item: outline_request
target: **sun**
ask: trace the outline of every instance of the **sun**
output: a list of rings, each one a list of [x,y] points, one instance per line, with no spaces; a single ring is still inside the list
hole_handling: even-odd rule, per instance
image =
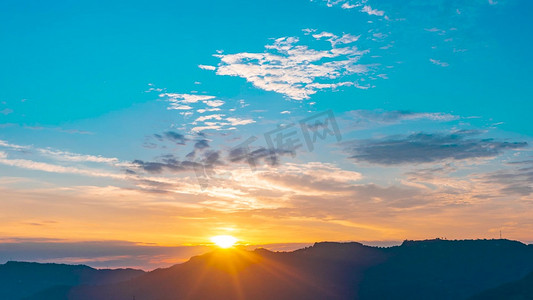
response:
[[[233,246],[234,246],[237,241],[237,240],[235,237],[227,235],[221,235],[217,236],[211,237],[211,241],[219,247],[222,248],[229,248]]]

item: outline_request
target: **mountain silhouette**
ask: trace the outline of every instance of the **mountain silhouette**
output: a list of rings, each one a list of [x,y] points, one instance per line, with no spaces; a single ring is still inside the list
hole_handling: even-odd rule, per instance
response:
[[[85,285],[108,284],[128,280],[145,273],[141,270],[127,269],[118,269],[114,270],[106,269],[99,270],[83,265],[47,264],[24,262],[16,262],[10,261],[0,266],[0,299],[22,299],[44,290],[52,288],[58,289],[60,285],[63,290],[68,290],[73,286],[87,284]],[[46,299],[56,299],[54,298],[43,298]]]
[[[143,299],[358,299],[467,299],[488,293],[494,293],[532,282],[530,277],[524,277],[533,271],[533,246],[507,240],[470,240],[452,241],[436,239],[423,241],[405,241],[402,245],[385,248],[365,246],[359,243],[344,243],[322,242],[306,248],[290,252],[274,252],[263,249],[249,251],[242,249],[220,249],[195,257],[184,263],[152,271],[124,280],[93,282],[82,282],[75,286],[57,286],[42,290],[34,295],[33,299]]]
[[[533,299],[533,272],[525,277],[519,280],[513,282],[507,283],[492,289],[483,292],[471,298],[471,300],[496,300],[500,299],[513,300],[528,300]]]
[[[451,241],[438,239],[425,241],[406,241],[401,246],[384,249],[384,251],[389,252],[391,256],[386,262],[369,270],[361,283],[361,290],[359,294],[361,299],[464,299],[488,288],[497,286],[502,283],[520,279],[533,270],[533,246],[528,246],[519,242],[506,240],[473,240]]]

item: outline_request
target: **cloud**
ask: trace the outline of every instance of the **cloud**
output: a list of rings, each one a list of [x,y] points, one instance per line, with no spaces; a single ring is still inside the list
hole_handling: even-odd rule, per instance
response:
[[[204,149],[209,147],[209,143],[208,140],[203,139],[201,140],[196,141],[195,145],[194,143],[194,148],[197,149]]]
[[[379,11],[381,10],[374,9],[370,6],[369,5],[365,5],[361,10],[361,12],[363,12],[369,14],[369,15],[382,16],[384,15],[384,11]]]
[[[225,127],[228,126],[238,126],[250,124],[255,123],[255,121],[251,119],[244,119],[232,117],[225,117],[225,114],[215,114],[211,115],[207,115],[198,117],[192,124],[195,125],[203,122],[203,125],[207,126],[197,126],[192,128],[192,132],[201,132],[204,130],[213,129],[211,130],[234,129],[236,127]],[[215,121],[208,121],[213,120]]]
[[[184,145],[187,140],[188,142],[188,139],[182,134],[172,131],[168,131],[164,133],[165,138],[180,145]],[[158,136],[156,133],[156,137]]]
[[[302,164],[287,163],[273,172],[264,172],[259,175],[260,177],[279,184],[289,186],[293,188],[301,188],[315,190],[340,192],[350,188],[354,183],[362,178],[362,174],[358,172],[344,170],[335,165],[330,163],[313,162]]]
[[[225,119],[230,122],[233,126],[241,125],[245,125],[253,123],[255,123],[255,121],[251,119],[244,119],[229,117]]]
[[[146,172],[159,174],[167,171],[174,173],[193,170],[196,168],[211,168],[217,165],[222,165],[225,163],[220,160],[220,151],[205,151],[202,158],[195,161],[191,160],[192,154],[189,159],[181,160],[173,155],[171,154],[161,156],[160,161],[153,162],[138,160],[134,160],[132,163]],[[197,149],[204,149],[208,147],[196,148]]]
[[[214,70],[212,71],[216,70],[216,67],[215,66],[205,65],[199,65],[197,66],[201,69],[208,70]]]
[[[341,8],[346,9],[352,9],[356,7],[357,7],[357,5],[348,3],[349,2],[346,2],[342,4]]]
[[[46,158],[54,160],[51,162],[44,162],[33,159],[10,158],[10,153],[0,151],[0,164],[24,169],[63,174],[73,174],[92,177],[100,177],[126,180],[131,178],[122,173],[122,168],[131,166],[130,162],[125,162],[113,157],[106,157],[99,155],[88,155],[59,150],[48,148],[39,148],[32,146],[28,146],[12,144],[0,139],[0,147],[4,147],[16,151],[15,154],[34,155],[39,155],[38,159]],[[82,165],[85,163],[94,163],[107,165],[109,167],[98,169]],[[63,165],[64,162],[71,163],[77,163],[75,166]],[[61,164],[56,162],[62,162]]]
[[[186,136],[180,133],[173,131],[168,131],[161,134],[153,134],[154,138],[161,142],[168,141],[169,141],[178,145],[185,145],[189,140]],[[147,141],[148,140],[145,144],[149,146],[148,148],[155,148],[158,146],[155,144],[148,141],[153,137],[147,137]]]
[[[111,158],[100,156],[79,154],[65,151],[61,151],[48,149],[36,149],[39,153],[45,156],[54,158],[58,160],[76,162],[87,162],[106,163],[111,165],[115,165],[119,163],[119,160],[116,158]]]
[[[159,95],[159,97],[167,97],[168,101],[172,103],[188,104],[195,103],[199,102],[200,101],[210,100],[215,98],[215,96],[204,95],[188,94],[168,93],[164,93]]]
[[[163,93],[158,96],[161,98],[166,98],[170,105],[168,108],[170,110],[190,110],[194,108],[190,105],[195,103],[201,102],[205,104],[210,107],[217,107],[223,105],[225,101],[219,100],[215,100],[215,96],[205,95],[188,94],[168,93]]]
[[[511,165],[516,166],[515,168],[506,170],[500,170],[496,172],[489,173],[483,176],[483,181],[489,184],[497,184],[502,186],[501,191],[504,194],[510,194],[526,196],[533,194],[533,161],[520,161],[510,163]]]
[[[264,162],[266,164],[270,166],[278,166],[280,161],[280,156],[290,155],[294,156],[295,154],[294,150],[282,149],[270,149],[263,147],[252,149],[248,147],[243,146],[239,147],[236,147],[230,150],[228,154],[228,158],[229,162],[237,162],[248,163],[253,170],[260,162]]]
[[[146,271],[169,266],[187,261],[193,256],[200,255],[213,250],[213,248],[205,245],[183,246],[165,246],[149,243],[138,243],[118,240],[104,241],[74,241],[50,239],[10,238],[0,240],[0,257],[15,261],[28,261],[46,263],[85,264],[95,268],[139,268]],[[308,243],[281,243],[277,244],[249,245],[247,249],[252,250],[259,247],[269,249],[273,251],[290,251],[313,245]],[[0,260],[1,265],[8,260]]]
[[[167,172],[176,173],[194,170],[201,168],[211,169],[215,167],[226,166],[233,163],[248,163],[253,168],[262,162],[270,166],[274,166],[279,165],[280,157],[286,155],[295,155],[293,150],[275,149],[271,150],[263,147],[258,147],[238,146],[232,149],[226,151],[212,150],[207,150],[210,148],[209,141],[205,139],[200,139],[195,141],[193,151],[186,155],[185,159],[182,160],[171,154],[161,156],[154,161],[133,160],[132,164],[139,169],[151,173],[159,174]]]
[[[207,115],[198,117],[195,121],[196,122],[203,122],[207,120],[211,120],[213,119],[218,120],[222,120],[225,115],[223,114],[214,114],[212,115]]]
[[[217,99],[213,96],[207,95],[168,93],[163,93],[158,96],[165,99],[171,104],[167,109],[184,110],[188,111],[179,113],[185,117],[193,115],[195,112],[203,114],[208,112],[223,111],[221,108],[225,103],[225,101]],[[195,118],[192,122],[188,123],[190,132],[197,133],[207,130],[214,130],[218,131],[227,130],[235,130],[237,125],[238,126],[250,124],[255,122],[254,120],[247,118],[226,117],[226,114],[213,114],[209,115],[203,115]],[[245,105],[242,99],[239,103],[244,107]],[[203,105],[203,108],[198,108],[197,105]],[[235,109],[230,109],[230,111],[234,111]]]
[[[125,241],[89,241],[75,242],[63,240],[19,239],[0,240],[0,257],[6,258],[17,261],[31,261],[48,263],[86,264],[98,268],[117,268],[132,267],[150,270],[159,267],[167,267],[172,264],[184,262],[192,256],[202,254],[212,249],[206,246],[179,246],[175,247],[146,244],[141,244]],[[0,261],[1,264],[7,261]]]
[[[211,112],[215,111],[219,111],[222,109],[218,108],[208,108],[206,109],[198,109],[197,112],[200,113]]]
[[[352,141],[344,143],[344,148],[351,158],[357,161],[383,165],[394,165],[412,163],[426,163],[440,161],[449,159],[458,160],[473,158],[483,158],[494,157],[506,150],[517,149],[528,146],[526,142],[506,142],[487,139],[473,138],[472,136],[479,134],[478,132],[463,131],[458,131],[450,134],[432,133],[418,133],[407,136],[392,136],[381,139]]]
[[[362,7],[361,8],[360,12],[367,13],[365,14],[376,16],[382,16],[386,13],[377,9],[373,9],[370,5],[366,4],[369,0],[362,0],[354,2],[346,0],[323,0],[321,1],[326,2],[327,7],[339,6],[343,9],[353,9],[358,7]],[[310,1],[313,2],[313,0]]]
[[[301,100],[308,99],[319,90],[332,89],[343,86],[359,86],[356,78],[348,78],[351,75],[356,74],[360,75],[369,72],[369,65],[358,64],[359,59],[369,51],[362,51],[353,46],[345,46],[356,41],[357,37],[350,35],[344,35],[340,38],[331,34],[322,33],[316,36],[320,39],[327,36],[332,46],[329,50],[315,50],[303,45],[298,45],[299,39],[295,37],[284,37],[276,39],[273,44],[265,46],[266,50],[262,53],[251,53],[245,52],[234,54],[215,54],[220,60],[216,73],[220,75],[241,77],[245,79],[256,87],[264,90],[277,92],[295,100]],[[337,44],[343,44],[343,47],[337,48]],[[342,80],[347,77],[347,81]]]
[[[26,150],[32,148],[31,146],[24,146],[20,145],[12,144],[6,141],[2,140],[0,140],[0,146],[3,147],[10,148],[16,150]]]
[[[197,126],[192,128],[191,131],[197,133],[204,132],[202,131],[209,130],[221,130],[225,129],[222,127],[225,125],[227,125],[227,123],[226,123],[206,122],[204,126]]]
[[[92,135],[95,133],[89,131],[74,129],[65,129],[58,127],[52,127],[34,126],[30,126],[24,125],[23,127],[24,129],[35,130],[48,130],[65,133],[74,134]]]
[[[43,156],[59,161],[82,162],[86,162],[103,163],[108,164],[114,166],[120,166],[126,163],[122,162],[117,158],[110,157],[106,157],[99,155],[89,155],[76,153],[48,148],[39,148],[27,145],[22,145],[12,144],[2,140],[0,140],[0,147],[9,148],[13,150],[30,152],[34,151]]]
[[[208,106],[213,107],[217,107],[222,106],[225,102],[221,100],[211,100],[203,102]]]
[[[444,67],[448,67],[449,65],[449,63],[440,61],[440,60],[433,59],[429,59],[431,63],[432,63],[439,66]]]
[[[0,164],[26,169],[33,170],[48,172],[53,173],[70,174],[74,174],[87,176],[94,177],[103,177],[117,179],[127,179],[127,176],[122,174],[118,174],[102,170],[90,169],[84,169],[76,167],[64,166],[41,162],[23,159],[8,159],[5,157],[0,158]]]
[[[8,108],[4,108],[6,109],[0,110],[0,114],[7,115],[8,115],[14,112],[13,111],[13,110]]]
[[[322,32],[317,34],[312,34],[312,37],[316,39],[316,40],[320,40],[324,38],[330,43],[332,47],[336,47],[339,44],[348,44],[356,42],[359,38],[359,36],[355,36],[350,34],[344,34],[340,37],[332,33],[326,32]]]
[[[385,124],[394,124],[406,121],[427,120],[441,122],[446,122],[459,119],[459,117],[451,114],[443,113],[416,112],[408,111],[402,111],[398,110],[394,111],[374,110],[355,110],[347,112],[347,115],[358,125],[362,125],[370,123]]]

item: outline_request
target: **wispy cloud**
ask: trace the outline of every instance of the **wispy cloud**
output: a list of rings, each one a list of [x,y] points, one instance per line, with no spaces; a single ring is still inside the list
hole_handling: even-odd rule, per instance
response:
[[[216,70],[217,75],[236,76],[244,78],[256,87],[264,90],[277,92],[295,100],[301,100],[308,99],[319,90],[334,89],[343,86],[352,86],[361,87],[357,84],[358,78],[347,78],[351,75],[356,74],[360,75],[369,72],[369,66],[358,63],[359,59],[369,51],[360,51],[356,46],[348,45],[357,41],[357,36],[346,34],[340,37],[327,33],[315,34],[315,39],[327,38],[331,45],[330,50],[314,50],[305,45],[298,45],[299,41],[298,37],[284,37],[276,39],[273,44],[265,46],[266,51],[262,53],[251,53],[245,52],[234,54],[215,54],[221,60]],[[345,46],[335,47],[341,44]]]
[[[142,244],[124,241],[90,241],[76,242],[61,240],[19,239],[7,239],[5,240],[0,240],[0,257],[8,257],[13,260],[24,261],[33,261],[45,263],[49,262],[58,263],[81,264],[87,264],[93,267],[111,268],[128,267],[135,267],[147,270],[153,269],[159,267],[167,267],[172,264],[184,262],[194,255],[198,255],[206,252],[211,249],[206,246],[185,246],[171,247],[160,246],[152,244]],[[6,261],[0,261],[1,264]]]
[[[527,146],[527,142],[512,142],[498,141],[491,139],[473,138],[479,132],[463,131],[458,131],[450,134],[434,133],[419,133],[406,136],[393,136],[379,139],[352,141],[344,143],[345,150],[353,160],[383,165],[394,165],[412,163],[426,163],[440,161],[449,159],[458,160],[473,158],[487,158],[494,157],[502,153],[506,150],[519,149]]]
[[[384,16],[385,12],[377,9],[372,8],[371,6],[367,4],[368,0],[351,1],[349,0],[322,0],[322,2],[326,2],[326,5],[329,7],[339,6],[343,9],[347,9],[348,10],[356,8],[361,7],[360,11],[369,15],[380,16]],[[313,2],[313,0],[310,1]]]
[[[0,164],[26,169],[33,170],[48,172],[53,173],[70,174],[74,174],[87,176],[94,177],[103,177],[117,179],[127,179],[126,175],[114,173],[102,170],[90,169],[84,169],[76,167],[64,166],[53,164],[23,159],[9,159],[6,157],[0,157]]]
[[[88,162],[105,163],[115,165],[119,163],[119,160],[116,158],[110,158],[101,156],[87,155],[80,154],[64,151],[55,150],[47,149],[36,149],[42,155],[54,158],[58,160],[76,162]]]
[[[254,123],[256,122],[252,119],[242,119],[240,118],[228,117],[226,120],[230,122],[233,126],[241,125],[245,125]]]
[[[443,113],[417,112],[395,110],[397,111],[371,110],[355,110],[347,112],[347,114],[352,122],[359,126],[369,124],[394,124],[406,121],[429,120],[439,122],[446,122],[460,119],[459,116]]]
[[[216,68],[215,66],[205,65],[199,65],[197,66],[201,69],[208,70],[215,70]]]
[[[33,155],[37,154],[40,161],[44,158],[52,159],[53,163],[38,161],[33,159],[10,158],[8,153],[0,150],[0,164],[26,169],[53,173],[70,174],[75,174],[93,177],[105,177],[119,179],[126,179],[126,176],[122,174],[122,171],[116,172],[112,170],[98,169],[90,168],[82,165],[70,166],[66,166],[57,164],[61,162],[80,163],[91,163],[104,164],[116,168],[115,171],[121,168],[131,166],[130,163],[121,161],[117,158],[113,158],[96,155],[89,155],[76,153],[48,148],[40,148],[29,145],[19,145],[0,140],[0,146],[27,155]]]
[[[4,108],[6,109],[0,110],[0,114],[7,115],[8,115],[14,112],[13,111],[13,110],[8,108]]]
[[[533,161],[522,161],[512,162],[511,165],[515,168],[501,170],[487,174],[482,177],[485,182],[489,184],[497,184],[501,186],[501,192],[505,194],[510,194],[526,196],[533,194]]]
[[[430,62],[436,65],[443,67],[448,67],[449,65],[449,63],[434,59],[429,59]]]
[[[200,102],[212,101],[216,96],[205,95],[189,94],[167,93],[163,93],[158,96],[164,99],[165,97],[170,104],[169,109],[176,109],[180,110],[187,109],[193,109],[188,105]]]
[[[226,111],[223,107],[226,103],[225,101],[218,99],[214,96],[208,95],[191,94],[169,93],[162,93],[158,96],[166,100],[170,103],[168,109],[187,111],[179,113],[185,117],[192,116],[197,113],[202,114],[210,112],[219,112]],[[253,119],[247,118],[226,117],[226,114],[220,113],[207,115],[202,115],[195,118],[194,121],[188,123],[188,129],[192,133],[202,132],[208,130],[222,131],[223,130],[234,130],[238,126],[250,124],[255,122]],[[231,109],[228,111],[233,111],[236,109]]]
[[[30,149],[31,147],[32,146],[22,145],[13,144],[3,140],[0,140],[0,147],[4,147],[12,149],[19,150]]]
[[[368,5],[364,5],[360,12],[363,12],[369,14],[369,15],[382,16],[384,15],[384,11],[381,11],[377,9],[373,9],[372,7]]]

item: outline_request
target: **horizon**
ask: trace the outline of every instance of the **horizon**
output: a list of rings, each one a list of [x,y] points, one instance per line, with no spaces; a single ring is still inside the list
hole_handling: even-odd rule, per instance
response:
[[[129,268],[142,270],[148,272],[161,268],[168,268],[177,264],[182,264],[188,262],[192,257],[199,256],[215,251],[230,251],[239,249],[249,251],[254,251],[260,249],[265,249],[272,252],[291,252],[312,247],[317,244],[324,243],[343,244],[356,243],[367,247],[382,248],[388,248],[400,246],[406,242],[448,241],[452,242],[471,241],[496,241],[501,240],[521,243],[525,245],[533,245],[533,242],[527,242],[502,238],[484,239],[449,239],[437,237],[430,239],[411,240],[407,239],[400,241],[319,241],[311,243],[288,243],[256,245],[245,245],[237,244],[228,248],[222,248],[215,245],[177,246],[159,246],[160,252],[154,253],[154,249],[147,249],[139,254],[128,257],[123,254],[131,252],[134,248],[142,245],[132,243],[129,250],[125,251],[121,248],[122,260],[116,260],[116,256],[110,258],[104,254],[100,253],[94,253],[92,257],[61,257],[57,255],[61,252],[58,248],[50,251],[50,245],[41,243],[41,248],[33,249],[34,253],[25,253],[26,247],[14,248],[6,251],[5,244],[10,244],[16,247],[16,243],[6,243],[0,244],[0,256],[6,260],[0,260],[0,265],[10,262],[21,262],[51,264],[80,265],[85,265],[97,269],[116,269]],[[42,257],[42,251],[47,248],[51,257],[44,259],[35,259],[31,257],[39,257],[36,253],[39,253]],[[91,242],[87,242],[69,243],[72,245],[77,245],[81,248],[91,244]],[[153,262],[153,256],[167,255],[158,262]],[[135,265],[128,265],[127,262],[134,260],[141,263]],[[101,257],[108,257],[110,260],[101,260]],[[139,260],[139,256],[144,257],[146,260]],[[18,256],[19,258],[13,259],[9,257]],[[163,251],[165,250],[175,250],[173,251]]]
[[[532,75],[533,25],[528,12],[533,11],[532,0],[405,0],[301,0],[213,1],[209,3],[163,0],[102,1],[94,0],[40,2],[27,0],[9,0],[0,2],[0,130],[0,262],[17,253],[35,261],[59,260],[101,265],[162,266],[178,262],[217,243],[225,248],[237,243],[284,249],[317,241],[360,241],[381,244],[438,237],[450,239],[504,239],[533,243],[533,126],[531,120],[533,105]]]

